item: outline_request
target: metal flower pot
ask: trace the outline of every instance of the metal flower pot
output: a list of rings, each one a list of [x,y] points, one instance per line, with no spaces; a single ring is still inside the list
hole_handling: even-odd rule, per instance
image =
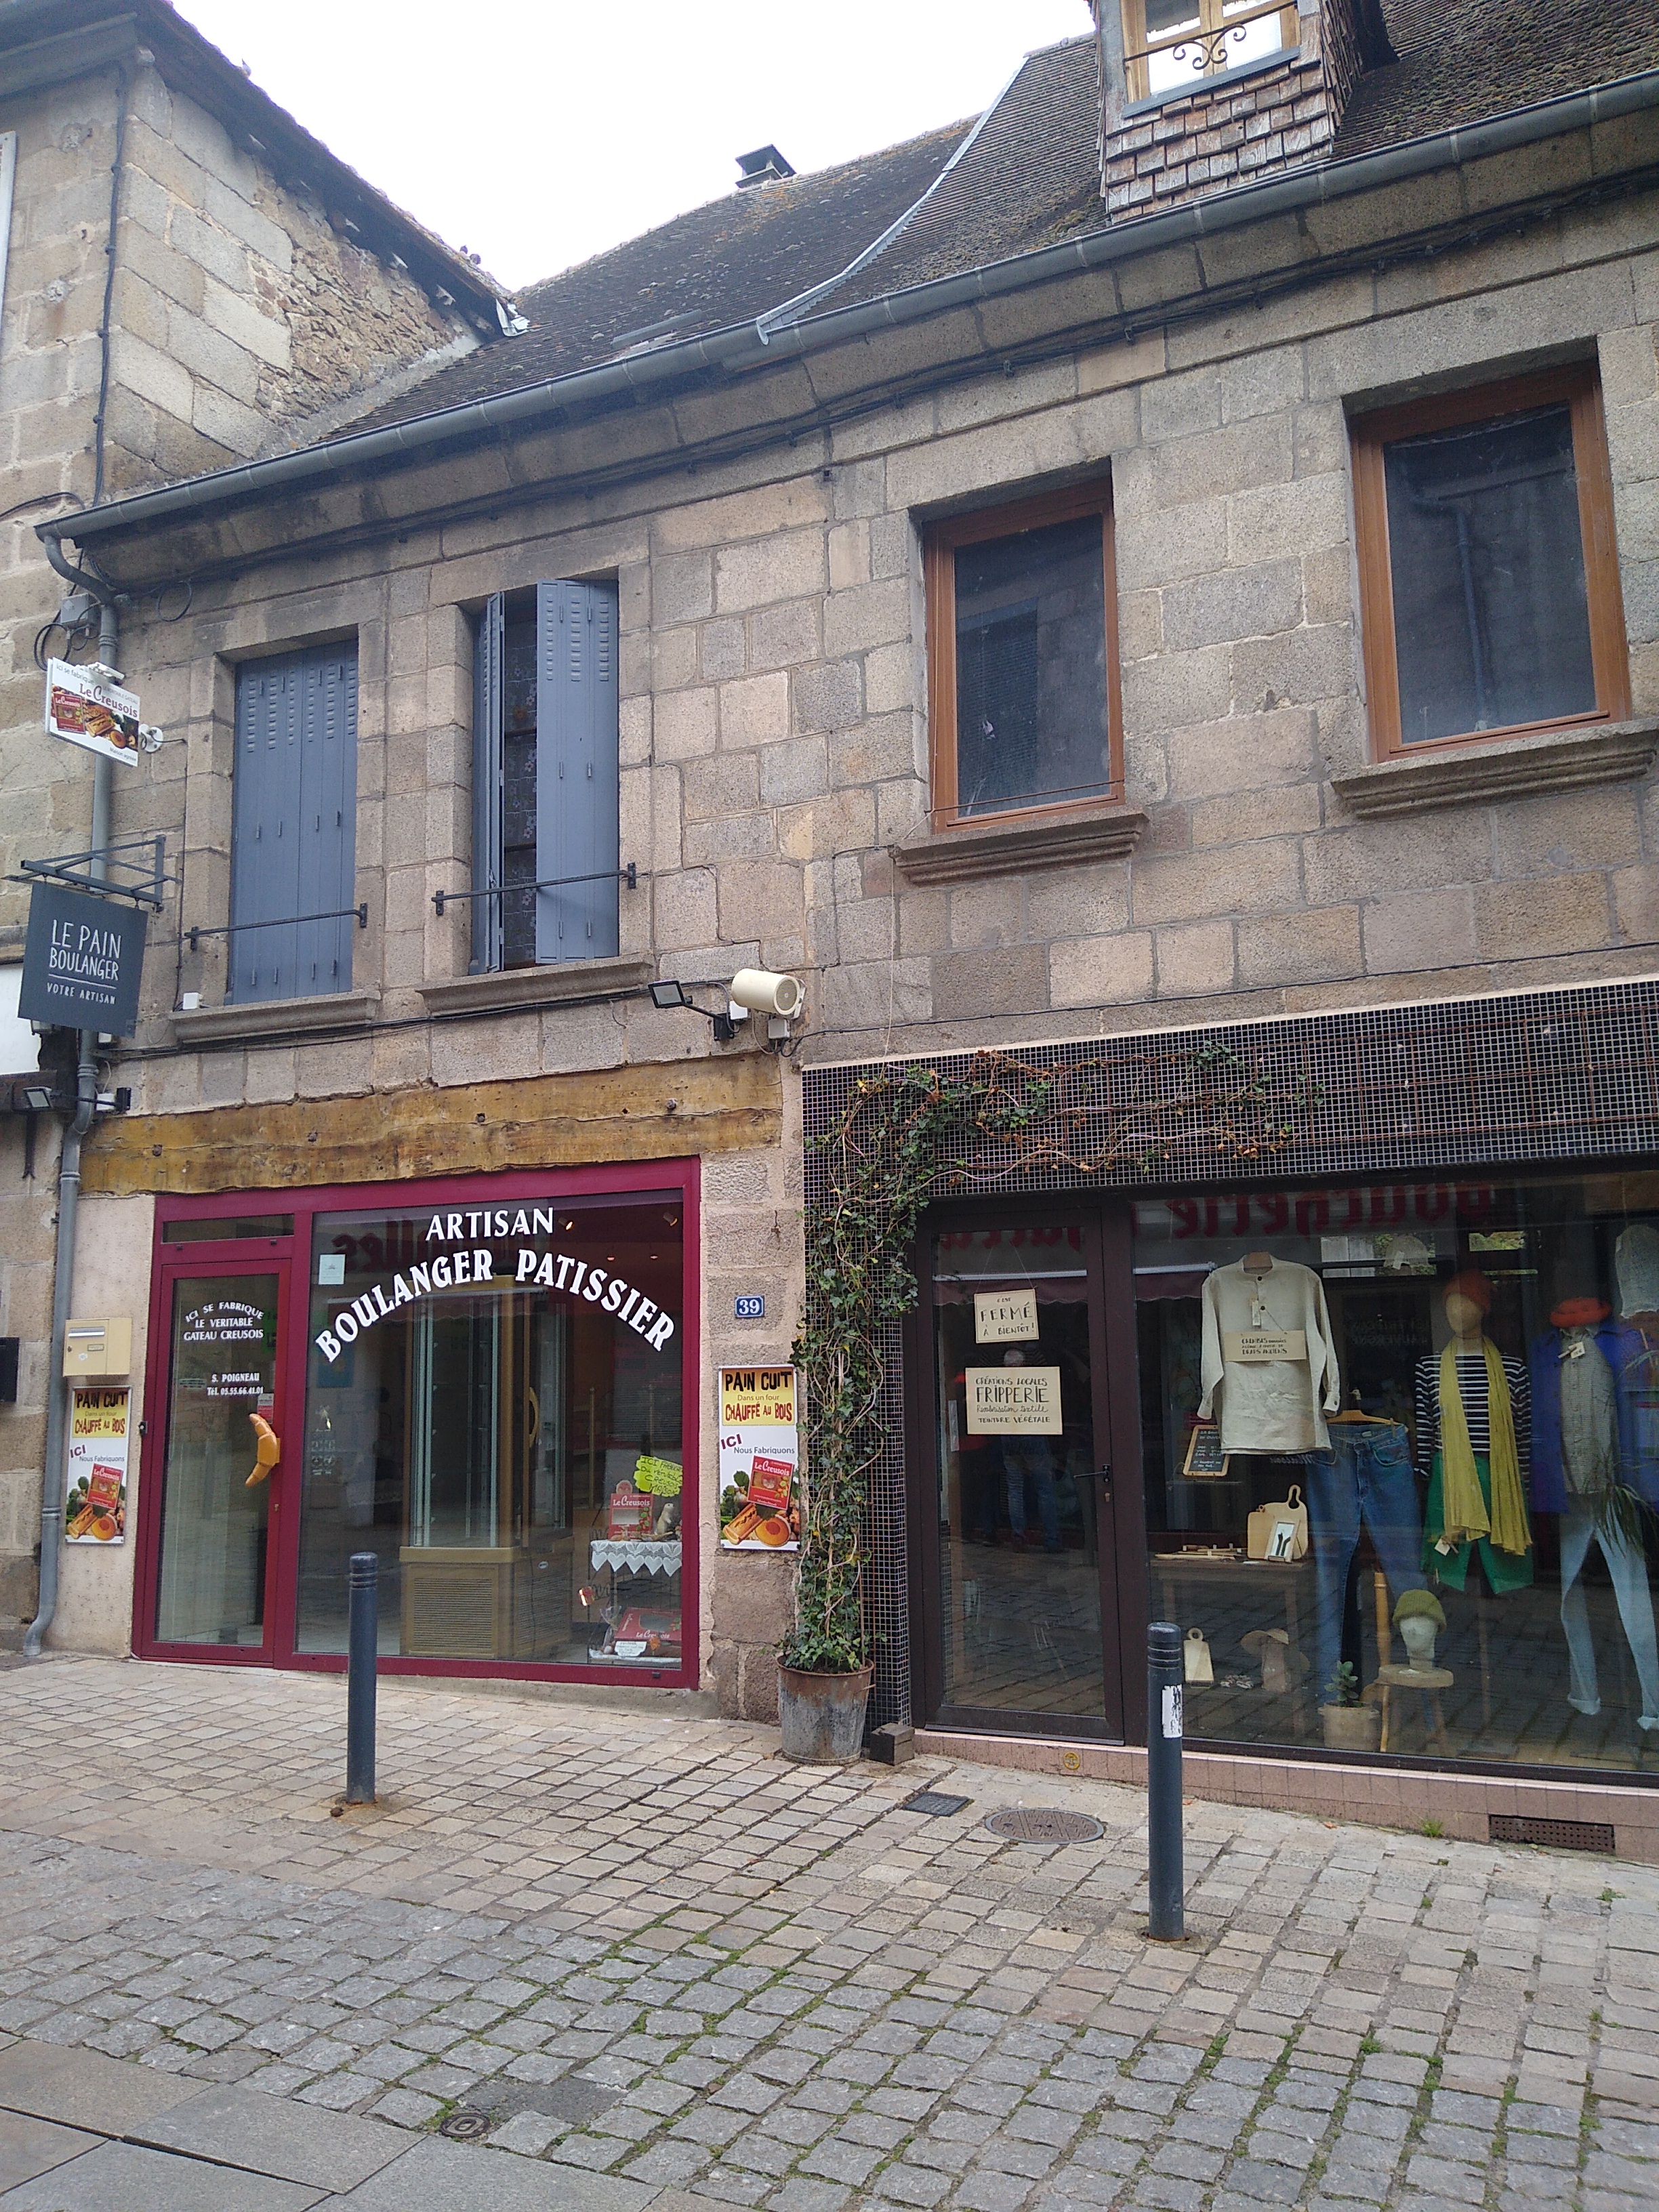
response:
[[[854,1673],[812,1672],[779,1665],[779,1708],[784,1756],[805,1764],[842,1764],[857,1759],[861,1750],[865,1716],[873,1672],[869,1666]]]

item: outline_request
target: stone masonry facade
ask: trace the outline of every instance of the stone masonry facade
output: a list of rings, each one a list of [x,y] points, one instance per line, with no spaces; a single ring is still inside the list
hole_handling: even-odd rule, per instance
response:
[[[398,489],[406,519],[369,549],[302,544],[252,566],[224,557],[179,622],[135,616],[125,650],[170,743],[123,784],[118,831],[164,830],[184,856],[183,925],[224,921],[234,666],[248,656],[353,634],[360,653],[357,890],[371,923],[356,939],[352,1003],[222,1012],[212,941],[196,957],[157,931],[136,1051],[120,1063],[137,1113],[178,1122],[251,1103],[353,1098],[391,1134],[413,1105],[487,1079],[628,1067],[667,1090],[684,1064],[741,1062],[762,1041],[711,1045],[706,1024],[637,999],[567,1006],[561,998],[658,973],[715,984],[749,962],[802,973],[810,993],[800,1056],[830,1061],[1651,974],[1659,942],[1659,813],[1638,761],[1591,783],[1542,769],[1511,796],[1484,785],[1379,819],[1337,787],[1370,762],[1359,645],[1348,416],[1384,398],[1507,376],[1542,360],[1592,359],[1601,371],[1638,736],[1659,713],[1659,198],[1638,190],[1425,257],[1389,258],[1386,240],[1528,194],[1526,167],[1497,158],[1310,217],[1322,252],[1377,241],[1376,266],[1162,326],[1157,299],[1304,256],[1294,224],[1061,285],[895,335],[781,362],[746,384],[527,433],[511,466],[471,454],[413,471]],[[927,702],[921,538],[935,516],[1091,480],[1112,486],[1128,809],[1146,821],[1127,856],[930,884],[906,877],[902,848],[927,829]],[[431,893],[469,882],[471,625],[486,596],[556,576],[616,578],[621,611],[622,856],[641,871],[623,898],[620,963],[468,980],[465,915],[434,915]],[[782,1139],[705,1161],[705,1361],[787,1353],[801,1272],[798,1083],[786,1060]],[[716,1558],[703,1648],[728,1706],[758,1711],[781,1589],[741,1592]],[[1659,154],[1648,117],[1561,141],[1553,173],[1584,185]],[[940,366],[937,385],[854,408],[848,397],[920,362]],[[787,444],[754,428],[810,398],[840,416]],[[298,534],[352,522],[354,494],[319,499]],[[950,352],[968,344],[1033,349],[966,374]],[[745,450],[682,460],[675,448],[748,428]],[[160,586],[179,548],[157,538],[131,556]],[[731,1291],[766,1289],[765,1322],[734,1324]],[[1147,319],[1133,337],[1101,338],[1098,324],[1138,308]],[[70,1562],[78,1577],[124,1572],[108,1557]],[[202,992],[203,1015],[173,1015],[179,989]],[[282,548],[282,512],[258,526]]]
[[[118,105],[125,95],[104,450],[106,496],[214,468],[284,441],[297,420],[360,410],[398,374],[475,349],[478,337],[460,313],[434,303],[409,273],[355,244],[305,188],[281,182],[236,143],[225,125],[142,59],[126,76],[112,66],[0,99],[0,131],[17,133],[15,184],[0,343],[0,459],[7,487],[0,551],[0,963],[21,957],[28,892],[5,880],[21,860],[84,849],[90,839],[90,776],[85,757],[42,738],[36,639],[70,587],[50,569],[33,525],[93,501],[111,197]],[[10,1131],[0,1141],[9,1164],[0,1199],[0,1332],[22,1340],[19,1406],[0,1410],[0,1627],[33,1610],[52,1246],[54,1148],[48,1138],[33,1183],[9,1164],[17,1146]]]

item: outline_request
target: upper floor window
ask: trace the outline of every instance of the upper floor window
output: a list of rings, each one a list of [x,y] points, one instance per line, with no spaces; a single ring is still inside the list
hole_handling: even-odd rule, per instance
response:
[[[1123,21],[1129,97],[1133,101],[1178,88],[1199,89],[1206,78],[1298,46],[1298,7],[1277,3],[1277,0],[1123,0]]]
[[[355,643],[307,649],[244,664],[237,670],[234,757],[232,783],[231,921],[227,997],[238,1005],[344,992],[351,988],[353,933],[359,922],[356,894],[355,805],[356,783],[357,653]]]
[[[1375,750],[1383,757],[1430,744],[1618,717],[1629,712],[1628,673],[1601,401],[1594,371],[1587,364],[1407,404],[1358,418],[1353,427],[1354,483],[1368,693]]]
[[[619,772],[617,586],[561,580],[538,584],[532,592],[495,596],[486,605],[478,635],[474,729],[472,973],[541,963],[615,957],[618,951]]]
[[[1109,491],[1098,485],[955,518],[934,526],[927,536],[933,818],[936,828],[1001,814],[1114,797],[1121,788],[1121,740]]]

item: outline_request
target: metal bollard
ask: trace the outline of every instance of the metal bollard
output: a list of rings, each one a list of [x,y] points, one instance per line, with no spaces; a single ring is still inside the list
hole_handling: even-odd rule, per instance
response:
[[[1184,1883],[1182,1823],[1183,1664],[1181,1628],[1170,1622],[1153,1622],[1148,1629],[1148,1748],[1149,1934],[1153,1940],[1176,1942],[1184,1938]]]
[[[358,1804],[375,1802],[376,1676],[378,1650],[378,1556],[371,1553],[360,1553],[350,1556],[348,1577],[349,1608],[348,1724],[346,1803]]]

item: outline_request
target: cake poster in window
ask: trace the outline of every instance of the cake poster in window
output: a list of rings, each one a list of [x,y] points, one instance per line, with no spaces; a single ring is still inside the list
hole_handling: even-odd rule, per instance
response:
[[[793,1366],[720,1369],[719,1471],[722,1547],[757,1551],[798,1549],[800,1525],[798,1376]]]

